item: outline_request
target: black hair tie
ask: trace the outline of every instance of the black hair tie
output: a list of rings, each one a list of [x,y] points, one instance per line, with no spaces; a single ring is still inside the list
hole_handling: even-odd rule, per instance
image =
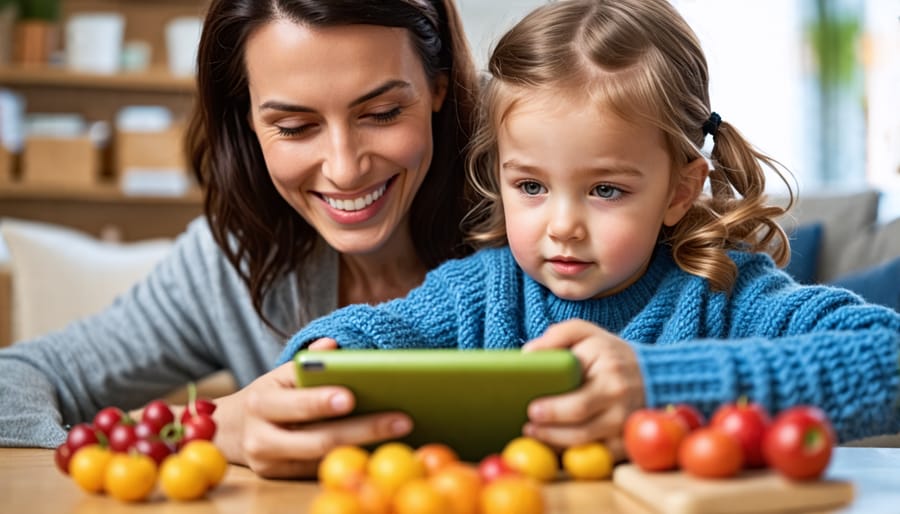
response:
[[[719,126],[722,120],[720,115],[716,112],[712,112],[709,117],[707,121],[702,125],[702,130],[704,135],[711,135],[715,137]]]

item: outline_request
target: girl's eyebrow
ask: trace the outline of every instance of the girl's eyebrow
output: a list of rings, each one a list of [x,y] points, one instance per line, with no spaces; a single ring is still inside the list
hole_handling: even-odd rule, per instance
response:
[[[407,81],[393,79],[385,82],[385,83],[362,95],[349,103],[348,107],[353,107],[372,99],[382,95],[391,90],[398,89],[408,89],[413,86]],[[274,100],[270,100],[262,103],[259,107],[259,111],[273,110],[304,113],[315,112],[315,109],[301,105],[291,104]]]
[[[583,168],[581,171],[594,174],[611,175],[622,175],[640,177],[644,175],[642,171],[636,167],[629,165],[617,165],[614,167],[595,167]],[[521,163],[515,159],[511,159],[501,164],[501,169],[519,171],[527,173],[535,173],[541,171],[542,168]]]

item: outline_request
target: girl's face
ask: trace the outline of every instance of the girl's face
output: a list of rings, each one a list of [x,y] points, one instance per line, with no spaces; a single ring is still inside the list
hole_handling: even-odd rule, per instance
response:
[[[263,26],[247,40],[245,57],[251,105],[248,117],[259,141],[272,181],[282,197],[339,252],[364,255],[408,243],[407,212],[429,168],[433,152],[431,116],[442,104],[444,88],[432,88],[405,29],[363,25],[316,28],[281,20]]]
[[[683,216],[695,195],[671,184],[672,170],[662,131],[647,123],[627,122],[586,100],[577,100],[547,92],[531,92],[518,98],[500,127],[498,137],[500,189],[510,249],[523,270],[559,297],[570,300],[581,300],[614,294],[634,283],[646,270],[662,225],[673,225]]]

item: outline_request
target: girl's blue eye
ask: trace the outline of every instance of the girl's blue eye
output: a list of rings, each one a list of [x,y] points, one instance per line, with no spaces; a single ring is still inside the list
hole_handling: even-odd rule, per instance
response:
[[[541,194],[544,190],[543,186],[540,183],[532,181],[524,181],[519,184],[519,189],[527,195],[531,196]]]
[[[616,187],[608,185],[602,184],[595,187],[592,192],[597,196],[604,199],[617,199],[623,194],[622,190]]]
[[[371,116],[376,122],[381,123],[388,123],[392,121],[398,117],[401,112],[401,107],[396,107],[386,112],[380,112],[371,114]]]

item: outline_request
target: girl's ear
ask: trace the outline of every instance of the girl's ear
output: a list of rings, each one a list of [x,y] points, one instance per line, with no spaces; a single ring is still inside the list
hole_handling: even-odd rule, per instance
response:
[[[669,202],[663,220],[665,226],[673,226],[681,220],[702,192],[706,180],[709,172],[709,165],[707,160],[701,156],[681,168],[676,175],[677,182],[671,191]]]
[[[433,112],[439,112],[446,97],[448,87],[449,79],[446,73],[441,73],[436,76],[433,89],[432,108]]]

